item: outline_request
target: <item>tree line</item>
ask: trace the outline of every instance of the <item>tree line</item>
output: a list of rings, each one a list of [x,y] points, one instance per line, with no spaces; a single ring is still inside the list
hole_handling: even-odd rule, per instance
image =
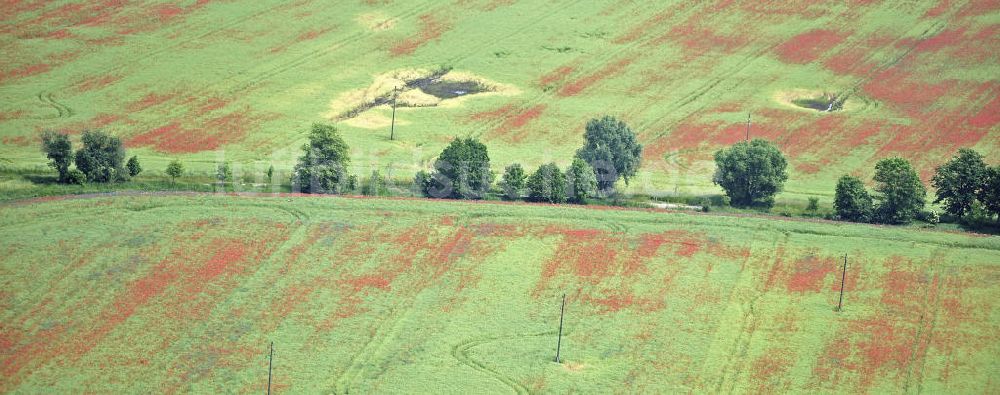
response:
[[[133,156],[126,161],[126,152],[120,138],[109,135],[101,131],[95,131],[87,130],[82,133],[81,142],[83,147],[74,153],[72,143],[67,134],[50,131],[42,132],[42,150],[50,161],[49,165],[58,172],[58,182],[70,184],[81,184],[85,182],[100,182],[104,183],[125,181],[139,174],[143,170],[137,156]],[[70,168],[74,163],[76,168]]]
[[[455,138],[437,157],[430,171],[418,171],[414,178],[414,189],[427,198],[483,199],[496,190],[504,200],[523,200],[535,202],[586,204],[588,198],[614,196],[617,180],[623,180],[627,186],[641,165],[642,146],[629,126],[613,116],[588,120],[584,132],[584,145],[576,151],[571,163],[566,169],[560,169],[554,162],[541,165],[530,174],[518,162],[507,165],[497,184],[486,145],[474,138]],[[872,194],[858,176],[844,175],[837,182],[833,206],[836,220],[904,225],[918,219],[933,222],[940,220],[935,212],[924,210],[927,191],[912,165],[902,157],[891,157],[875,163]],[[787,160],[776,145],[762,138],[739,142],[714,153],[716,168],[711,180],[725,191],[724,204],[736,207],[770,209],[787,179]],[[333,125],[313,124],[291,177],[293,190],[309,193],[342,193],[359,190],[365,195],[388,195],[388,181],[375,169],[363,183],[347,171],[350,161],[347,144]],[[125,160],[126,153],[120,139],[99,131],[84,131],[81,140],[83,147],[74,153],[68,135],[47,131],[42,134],[42,148],[62,183],[107,182],[125,181],[142,172],[137,156]],[[959,219],[972,215],[991,218],[1000,214],[1000,165],[987,166],[981,154],[971,149],[961,149],[953,158],[936,169],[931,183],[936,190],[935,203],[942,203],[946,214]],[[174,180],[183,174],[183,164],[175,159],[166,167],[166,174]],[[216,176],[221,183],[230,180],[232,175],[228,162],[218,163]],[[275,168],[271,165],[266,172],[269,184]],[[818,200],[812,197],[809,207],[815,211]]]
[[[585,145],[578,150],[572,164],[564,171],[554,163],[544,164],[529,176],[520,164],[515,163],[506,167],[498,185],[503,199],[558,203],[569,202],[584,204],[589,197],[613,193],[615,183],[622,178],[626,185],[640,167],[642,148],[634,133],[625,123],[609,116],[587,122],[585,129]],[[496,176],[492,169],[487,147],[476,138],[455,138],[438,156],[431,171],[419,171],[414,177],[414,186],[425,198],[484,199],[493,189]],[[309,193],[339,193],[356,189],[357,178],[346,171],[350,161],[347,145],[333,126],[317,124],[311,128],[308,143],[302,147],[304,153],[293,170],[293,189]],[[361,186],[363,194],[378,195],[386,183],[376,170]]]
[[[935,212],[924,210],[927,191],[916,171],[905,158],[892,157],[879,160],[874,166],[874,193],[869,193],[863,181],[856,176],[843,175],[836,184],[834,201],[835,219],[849,221],[888,224],[907,224],[917,219],[935,223],[941,219]],[[732,205],[738,207],[759,207],[770,208],[774,202],[774,196],[781,191],[787,178],[787,162],[780,150],[767,140],[756,139],[739,143],[715,153],[717,169],[713,177],[713,182],[723,188]],[[943,203],[944,212],[960,220],[971,214],[989,217],[1000,215],[1000,164],[990,167],[985,164],[982,155],[971,149],[963,148],[949,162],[937,167],[931,183],[936,190],[935,203]],[[815,208],[817,199],[810,199],[810,207]]]

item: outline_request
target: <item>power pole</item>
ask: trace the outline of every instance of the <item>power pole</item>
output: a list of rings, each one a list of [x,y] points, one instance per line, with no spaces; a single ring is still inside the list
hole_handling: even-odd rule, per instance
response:
[[[563,294],[562,299],[562,303],[560,313],[560,321],[557,342],[557,351],[555,359],[555,363],[561,363],[560,357],[561,343],[561,338],[563,326],[564,311],[565,305],[565,299],[567,295]]]
[[[269,361],[268,373],[268,377],[267,394],[270,395],[271,391],[272,372],[273,348],[273,340],[270,344]]]
[[[751,119],[751,115],[752,114],[748,113],[747,125],[746,130],[746,135],[745,140],[748,141],[749,141],[750,131]]]
[[[847,254],[845,254],[844,259],[842,275],[842,283],[840,293],[840,297],[838,303],[837,312],[841,311],[842,307],[843,295],[846,279]]]
[[[393,88],[392,111],[392,117],[390,135],[390,140],[394,140],[394,123],[396,108],[396,103],[398,95],[398,86]]]

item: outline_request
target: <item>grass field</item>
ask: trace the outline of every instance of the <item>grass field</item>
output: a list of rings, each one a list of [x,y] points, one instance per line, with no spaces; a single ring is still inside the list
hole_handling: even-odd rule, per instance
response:
[[[77,133],[86,128],[103,128],[124,138],[152,171],[162,171],[169,159],[182,158],[192,170],[210,172],[217,160],[228,159],[244,169],[264,170],[272,162],[286,178],[311,122],[336,122],[352,148],[355,172],[363,175],[378,167],[401,179],[428,165],[453,136],[479,136],[490,148],[496,169],[516,160],[531,169],[550,160],[566,166],[582,140],[582,128],[587,119],[609,113],[627,120],[646,146],[643,168],[631,190],[649,193],[713,193],[711,152],[744,137],[747,113],[754,114],[751,135],[776,141],[791,159],[791,176],[784,196],[832,195],[835,179],[846,172],[869,177],[875,160],[898,154],[914,161],[924,179],[959,147],[976,147],[992,164],[1000,160],[1000,5],[993,1],[891,2],[852,1],[835,4],[800,1],[635,2],[475,0],[449,1],[176,1],[53,2],[7,1],[0,13],[0,44],[6,57],[0,61],[0,155],[23,167],[42,164],[36,136],[47,127]],[[396,140],[387,139],[390,111],[385,99],[393,88],[429,75],[444,66],[453,68],[444,76],[458,86],[481,86],[492,91],[440,99],[410,85],[400,96]],[[842,111],[822,112],[794,105],[824,97],[846,98]]]
[[[399,199],[177,195],[55,198],[9,203],[0,206],[0,339],[3,392],[173,393],[178,392],[257,392],[266,388],[269,341],[274,341],[273,388],[276,392],[323,392],[466,393],[470,387],[485,393],[568,392],[868,392],[995,393],[1000,350],[1000,238],[840,223],[653,211]],[[553,363],[561,294],[567,294],[563,364]],[[836,312],[843,254],[848,254],[845,308]]]

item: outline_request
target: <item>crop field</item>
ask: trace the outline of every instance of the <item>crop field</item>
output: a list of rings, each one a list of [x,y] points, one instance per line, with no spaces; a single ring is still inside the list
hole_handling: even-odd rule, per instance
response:
[[[0,354],[3,392],[169,393],[173,392],[262,392],[267,384],[269,343],[274,342],[272,389],[277,392],[325,392],[463,393],[470,387],[485,393],[570,392],[868,392],[995,393],[1000,351],[1000,238],[828,222],[636,210],[393,199],[183,194],[47,198],[0,205]],[[567,298],[561,365],[554,363],[561,295]],[[837,311],[843,255],[848,254],[843,311]]]
[[[897,155],[913,160],[926,182],[934,168],[961,147],[974,147],[992,163],[1000,159],[1000,4],[990,0],[905,2],[725,1],[686,2],[461,0],[453,1],[123,1],[87,2],[7,0],[0,11],[0,133],[0,155],[23,167],[43,164],[36,137],[44,128],[78,133],[85,128],[101,128],[122,137],[153,171],[161,171],[169,159],[180,158],[196,171],[209,171],[217,160],[229,159],[248,171],[274,164],[283,178],[288,175],[310,123],[335,122],[352,148],[354,171],[362,175],[378,167],[401,179],[428,165],[453,136],[478,136],[489,146],[496,169],[516,161],[530,168],[552,160],[565,167],[581,143],[583,126],[588,119],[610,113],[630,123],[645,146],[644,163],[632,191],[694,193],[713,192],[711,153],[746,136],[747,113],[753,114],[750,135],[776,141],[792,162],[786,195],[831,195],[835,179],[846,172],[868,177],[876,160]],[[399,87],[395,140],[389,140],[390,96]],[[820,111],[833,100],[843,107],[836,111]]]

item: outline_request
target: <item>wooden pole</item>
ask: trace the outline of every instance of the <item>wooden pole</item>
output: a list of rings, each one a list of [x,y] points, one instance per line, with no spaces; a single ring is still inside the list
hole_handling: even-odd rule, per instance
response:
[[[390,140],[394,140],[394,123],[396,108],[396,104],[398,93],[398,87],[394,87],[393,97],[392,104],[392,118],[391,123]]]
[[[840,297],[838,303],[837,312],[841,311],[842,307],[843,295],[846,279],[847,254],[845,254],[842,275],[842,283],[840,291]]]
[[[268,377],[267,394],[270,395],[271,391],[272,373],[273,348],[273,340],[270,344],[269,361],[268,373]]]
[[[746,130],[746,135],[745,140],[748,141],[749,141],[750,131],[751,119],[751,115],[752,114],[748,113],[747,125]]]
[[[557,351],[555,359],[555,362],[561,363],[560,355],[561,347],[561,338],[563,327],[564,312],[565,306],[565,300],[566,296],[564,293],[562,297],[562,302],[560,312],[560,321],[558,334],[557,345]]]

